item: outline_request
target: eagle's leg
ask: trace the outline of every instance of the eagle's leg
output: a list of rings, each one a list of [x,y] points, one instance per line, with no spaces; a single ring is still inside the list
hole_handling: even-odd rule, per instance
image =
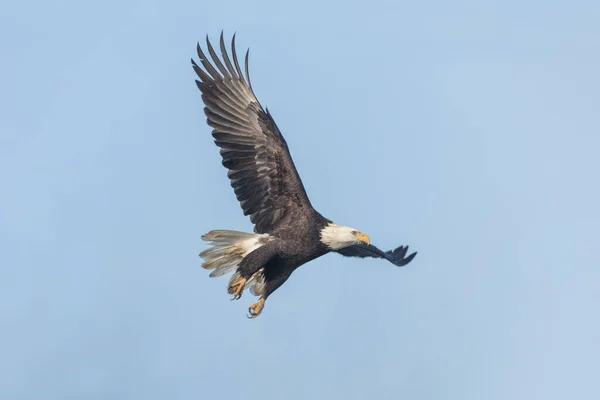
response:
[[[228,293],[233,295],[233,296],[232,300],[236,300],[240,298],[241,298],[245,286],[247,282],[247,278],[241,278],[232,284],[228,287]]]
[[[240,299],[245,286],[255,273],[267,263],[277,252],[277,243],[272,241],[271,241],[256,249],[244,257],[242,261],[239,264],[236,273],[232,278],[228,291],[228,292],[234,296],[232,300]]]
[[[248,318],[252,319],[258,317],[261,313],[264,307],[265,302],[265,298],[261,297],[259,301],[256,303],[251,305],[248,310],[249,314]]]

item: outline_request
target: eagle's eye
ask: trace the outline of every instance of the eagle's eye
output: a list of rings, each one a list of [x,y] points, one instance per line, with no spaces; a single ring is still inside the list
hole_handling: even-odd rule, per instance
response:
[[[359,234],[358,233],[356,230],[354,230],[350,232],[352,233],[351,234],[355,236]]]

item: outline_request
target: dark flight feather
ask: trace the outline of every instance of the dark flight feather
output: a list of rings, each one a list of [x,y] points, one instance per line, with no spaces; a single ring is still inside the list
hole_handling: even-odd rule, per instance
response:
[[[415,252],[406,257],[408,246],[401,246],[393,250],[385,252],[373,245],[369,245],[364,243],[362,243],[342,249],[336,251],[346,257],[355,257],[364,258],[369,257],[386,259],[397,266],[403,266],[407,264],[416,256],[417,252]]]

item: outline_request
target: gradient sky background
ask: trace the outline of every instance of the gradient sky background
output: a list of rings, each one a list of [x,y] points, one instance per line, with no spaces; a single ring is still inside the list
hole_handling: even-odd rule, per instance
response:
[[[600,163],[600,3],[591,1],[438,1],[298,2],[114,1],[20,1],[5,5],[0,16],[0,183],[0,398],[8,400],[99,399],[474,399],[599,399],[600,333],[599,181]],[[269,299],[262,317],[251,322],[244,316],[253,296],[230,302],[225,278],[211,280],[200,266],[201,234],[217,228],[252,230],[234,197],[205,119],[189,60],[206,33],[216,40],[222,28],[228,37],[237,30],[239,50],[251,47],[251,74],[259,100],[270,109],[286,137],[312,202],[321,213],[337,222],[364,230],[384,250],[406,243],[420,255],[402,270],[382,261],[346,259],[332,254],[303,267]]]

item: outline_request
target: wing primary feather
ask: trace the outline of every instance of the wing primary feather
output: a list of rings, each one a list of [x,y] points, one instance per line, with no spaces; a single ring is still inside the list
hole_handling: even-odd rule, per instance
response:
[[[232,81],[230,80],[225,80],[217,74],[218,78],[211,77],[198,67],[198,66],[192,58],[192,64],[197,74],[202,78],[203,82],[217,81],[223,84],[218,86],[213,85],[209,86],[206,90],[202,90],[203,93],[207,91],[212,92],[218,92],[212,94],[218,98],[222,94],[238,105],[243,109],[247,106],[248,101],[240,90],[241,89],[235,87],[235,85],[231,85]],[[204,55],[201,51],[200,47],[198,44],[199,54],[203,65],[208,70],[207,64],[216,72],[208,62],[202,61]]]
[[[212,65],[202,50],[198,42],[197,48],[197,52],[201,63],[209,74],[211,75],[214,80],[220,80],[224,79],[222,77]],[[207,39],[208,41],[208,37],[207,35]]]
[[[210,54],[215,64],[225,79],[226,78],[231,78],[231,76],[227,70],[222,63],[215,51],[207,35],[206,38],[207,47]]]
[[[248,49],[245,56],[245,70],[246,76],[248,83],[248,85],[254,96],[256,97],[256,96],[252,87],[249,71],[249,53],[250,49]]]
[[[231,43],[232,49],[232,55],[234,60],[234,64],[241,82],[246,85],[246,80],[245,82],[244,76],[239,65],[237,54],[235,46],[235,42],[236,38],[235,33],[232,38],[232,45]]]
[[[223,32],[222,30],[220,37],[220,48],[222,57],[232,77],[239,79],[235,70],[228,55],[225,44],[224,39]]]
[[[242,98],[237,94],[227,85],[225,81],[222,81],[217,85],[214,84],[206,87],[201,93],[214,97],[222,99],[227,103],[241,110],[245,110],[248,105],[248,100]],[[209,77],[209,82],[217,82],[210,78]]]
[[[244,112],[248,105],[248,101],[241,98],[226,85],[219,85],[204,86],[202,90],[201,88],[203,100],[209,100],[217,106],[225,108],[225,109],[234,113],[247,124],[248,115]]]
[[[247,105],[249,101],[248,99],[248,95],[243,93],[242,88],[242,87],[239,83],[232,80],[233,79],[223,80],[223,84],[232,95],[236,96],[239,102],[245,105]]]
[[[192,62],[193,68],[196,73],[203,83],[212,80],[210,76],[195,63],[193,59],[192,58]],[[201,90],[200,86],[198,86]]]
[[[236,96],[240,103],[244,103],[248,100],[247,98],[248,96],[243,87],[246,85],[241,86],[237,84],[230,79],[225,79],[223,82],[224,84],[232,95]],[[213,58],[217,66],[224,76],[230,78],[232,77],[222,64],[214,49],[210,43],[207,38],[207,43],[209,50],[209,52]],[[221,48],[222,54],[224,61],[228,64],[228,68],[233,69],[227,53],[222,51],[225,49],[222,33],[221,36]],[[233,75],[236,75],[234,71]]]

